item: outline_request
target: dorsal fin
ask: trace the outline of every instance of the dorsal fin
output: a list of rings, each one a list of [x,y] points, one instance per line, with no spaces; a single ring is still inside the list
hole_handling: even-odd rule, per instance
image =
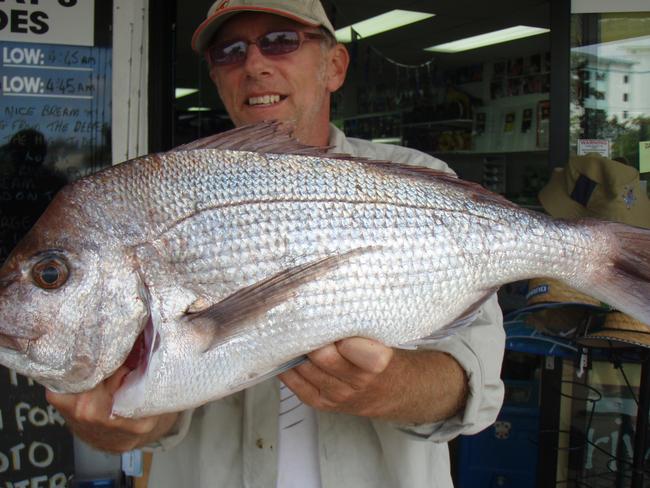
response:
[[[319,147],[307,145],[300,142],[293,135],[293,126],[288,123],[274,121],[247,125],[190,142],[172,149],[172,151],[186,151],[198,149],[215,149],[282,154],[298,154],[312,156],[334,156],[326,152],[332,147],[328,146]]]
[[[504,205],[515,206],[509,200],[484,188],[479,184],[460,179],[453,175],[445,172],[429,168],[385,161],[374,160],[338,153],[329,153],[330,146],[312,146],[301,143],[293,136],[293,127],[290,123],[275,121],[242,126],[225,132],[199,139],[172,149],[172,151],[186,151],[200,149],[216,149],[264,153],[301,155],[317,157],[326,157],[330,159],[343,159],[364,164],[379,171],[398,176],[414,178],[423,181],[437,180],[473,194],[473,198],[477,201],[494,202]]]

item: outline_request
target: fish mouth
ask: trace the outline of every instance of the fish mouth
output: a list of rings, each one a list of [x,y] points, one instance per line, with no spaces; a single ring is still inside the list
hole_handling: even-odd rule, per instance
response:
[[[26,354],[28,351],[31,343],[35,340],[39,339],[41,335],[26,336],[9,334],[3,333],[0,332],[0,348],[8,349],[19,353]]]
[[[138,376],[145,374],[152,356],[158,349],[160,342],[160,335],[155,328],[150,314],[144,328],[137,338],[129,354],[123,364],[132,371],[132,375],[134,371]]]
[[[28,347],[29,341],[13,336],[0,333],[0,347],[12,350],[17,352],[24,353],[26,352]]]

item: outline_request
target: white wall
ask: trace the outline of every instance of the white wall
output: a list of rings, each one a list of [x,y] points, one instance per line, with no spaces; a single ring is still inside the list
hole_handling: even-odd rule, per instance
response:
[[[149,0],[113,0],[113,120],[112,124],[113,136],[112,154],[114,164],[148,153],[148,119],[147,115],[148,97],[148,52],[149,48],[148,35]]]

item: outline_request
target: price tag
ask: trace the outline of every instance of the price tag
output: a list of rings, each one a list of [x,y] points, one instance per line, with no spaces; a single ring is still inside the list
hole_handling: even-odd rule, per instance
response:
[[[134,450],[122,454],[121,458],[122,464],[122,470],[127,476],[140,477],[143,475],[143,458],[141,450]]]

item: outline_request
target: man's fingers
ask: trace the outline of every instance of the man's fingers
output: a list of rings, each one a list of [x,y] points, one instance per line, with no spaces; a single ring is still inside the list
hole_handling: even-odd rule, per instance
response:
[[[105,384],[107,392],[112,396],[119,388],[122,384],[126,375],[130,373],[132,370],[125,366],[121,366],[118,370],[105,380]]]
[[[279,377],[284,384],[304,403],[311,406],[315,406],[320,397],[320,391],[295,370],[295,368],[282,373]]]
[[[367,373],[356,366],[341,355],[336,345],[330,344],[308,354],[309,361],[300,366],[311,364],[316,366],[320,371],[328,374],[347,384],[349,384],[356,388],[361,386],[367,379]],[[307,369],[298,369],[301,373]]]
[[[46,400],[53,406],[61,413],[72,410],[76,401],[75,395],[56,393],[47,389],[45,389],[46,396]]]
[[[393,349],[373,340],[359,337],[352,337],[340,341],[336,343],[336,348],[342,357],[359,368],[367,372],[374,374],[379,374],[383,372],[390,362],[393,356]]]

